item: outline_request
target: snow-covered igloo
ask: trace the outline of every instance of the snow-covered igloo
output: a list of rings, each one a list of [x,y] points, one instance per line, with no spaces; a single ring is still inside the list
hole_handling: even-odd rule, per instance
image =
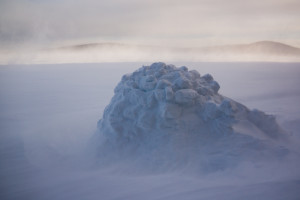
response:
[[[98,131],[94,140],[98,140],[97,155],[103,160],[117,161],[124,160],[156,169],[171,168],[176,168],[180,166],[192,165],[196,168],[210,170],[222,169],[234,165],[242,160],[259,160],[283,157],[289,151],[277,142],[284,140],[285,134],[276,121],[275,117],[258,110],[251,110],[239,103],[218,93],[220,87],[210,74],[201,76],[197,70],[188,70],[186,66],[178,67],[159,62],[148,66],[144,66],[130,74],[124,75],[114,91],[114,95],[104,112],[103,117],[98,123]]]

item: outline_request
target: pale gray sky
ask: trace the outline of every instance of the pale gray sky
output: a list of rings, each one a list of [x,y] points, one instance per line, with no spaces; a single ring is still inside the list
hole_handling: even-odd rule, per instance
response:
[[[300,0],[253,0],[249,1],[237,0],[120,0],[0,0],[0,39],[1,45],[26,44],[54,44],[110,41],[123,42],[163,44],[176,46],[180,45],[189,46],[200,46],[224,44],[249,43],[262,40],[272,40],[286,43],[300,47]]]

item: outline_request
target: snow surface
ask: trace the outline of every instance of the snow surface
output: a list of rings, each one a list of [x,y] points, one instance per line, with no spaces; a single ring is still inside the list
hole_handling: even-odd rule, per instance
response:
[[[183,167],[179,165],[173,168],[158,171],[152,170],[156,165],[149,166],[148,170],[144,171],[139,167],[132,167],[141,162],[132,162],[135,154],[131,154],[128,165],[124,160],[114,165],[113,158],[107,167],[99,167],[99,154],[96,158],[91,153],[94,149],[86,149],[92,137],[100,133],[95,125],[114,94],[114,89],[123,75],[131,72],[143,65],[148,65],[152,63],[101,63],[97,64],[32,65],[18,65],[0,66],[0,199],[132,199],[231,199],[299,199],[300,177],[299,169],[300,135],[300,94],[298,89],[300,72],[299,63],[174,63],[178,66],[185,65],[204,74],[211,73],[221,86],[219,93],[224,94],[247,106],[250,110],[259,109],[270,115],[275,115],[279,125],[283,128],[288,139],[284,141],[267,136],[265,140],[256,133],[259,127],[255,127],[255,134],[248,137],[267,144],[266,149],[275,149],[282,145],[288,152],[282,156],[268,157],[269,154],[274,155],[271,151],[263,155],[258,155],[262,160],[251,159],[243,153],[244,145],[235,151],[241,155],[241,160],[232,166],[228,165],[222,169],[218,168],[212,171],[199,170],[198,163],[194,161],[198,155],[188,154],[191,165]],[[243,135],[253,133],[249,126],[249,120],[245,120],[247,124],[241,123],[235,124],[233,135],[239,134]],[[226,150],[231,148],[232,141],[229,140]],[[99,137],[94,142],[99,145]],[[185,152],[190,152],[188,147]],[[265,134],[262,129],[261,135]]]

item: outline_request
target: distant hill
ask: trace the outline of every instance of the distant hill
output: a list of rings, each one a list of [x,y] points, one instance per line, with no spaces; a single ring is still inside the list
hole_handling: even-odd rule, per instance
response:
[[[203,47],[190,48],[158,46],[150,45],[129,44],[121,43],[89,43],[66,46],[46,50],[41,54],[37,54],[34,59],[41,62],[50,58],[58,62],[79,62],[83,63],[88,62],[115,62],[158,61],[172,62],[176,61],[191,62],[205,61],[218,62],[287,62],[300,62],[300,48],[293,47],[282,43],[270,41],[260,41],[254,43],[246,44],[230,45]]]
[[[108,42],[104,43],[92,43],[73,45],[60,47],[55,50],[75,50],[80,51],[97,49],[108,48],[130,48],[149,49],[157,49],[161,48],[160,46],[144,45],[139,45],[131,44],[119,43]]]
[[[157,61],[172,62],[295,62],[300,63],[300,49],[286,44],[272,41],[261,41],[253,43],[247,44],[229,45],[191,48],[179,47],[173,47],[148,45],[117,43],[110,42],[106,43],[86,43],[39,50],[26,51],[21,53],[16,51],[8,51],[0,53],[0,64],[28,64],[51,63],[88,63],[111,62],[153,62]]]
[[[271,55],[290,55],[295,56],[300,55],[300,49],[292,46],[277,42],[271,41],[261,41],[249,44],[232,45],[228,45],[207,47],[191,48],[169,47],[164,47],[148,45],[140,45],[117,43],[92,43],[82,44],[67,46],[60,47],[55,50],[77,50],[75,51],[93,50],[107,48],[121,48],[119,49],[134,48],[144,50],[156,50],[160,49],[166,51],[164,50],[168,50],[171,52],[194,52],[198,51],[199,53],[208,54],[222,54],[226,55],[231,54],[248,54]]]
[[[247,51],[254,52],[269,53],[276,54],[280,54],[280,55],[284,54],[288,54],[293,55],[293,54],[298,55],[300,54],[300,48],[293,47],[282,43],[270,41],[260,41],[262,42],[258,42],[250,44],[247,47]]]
[[[239,54],[256,55],[283,56],[300,56],[300,48],[293,47],[282,43],[270,41],[259,41],[261,42],[250,43],[252,44],[231,45],[222,46],[208,47],[202,49],[202,51],[212,53],[218,53],[218,54],[222,53],[226,55],[231,54]]]

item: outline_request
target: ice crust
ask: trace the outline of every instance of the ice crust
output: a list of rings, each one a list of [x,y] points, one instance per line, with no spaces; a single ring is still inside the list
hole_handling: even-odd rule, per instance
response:
[[[234,165],[242,160],[249,160],[278,159],[287,154],[288,150],[276,142],[285,137],[284,133],[276,121],[275,117],[258,110],[250,110],[245,106],[218,93],[220,87],[210,74],[201,76],[197,70],[188,70],[186,66],[178,67],[159,62],[148,66],[144,66],[130,74],[125,74],[114,90],[114,95],[104,112],[103,117],[98,123],[98,131],[97,135],[102,141],[97,150],[99,156],[102,160],[129,160],[139,165],[144,165],[157,169],[192,165],[199,169],[212,170],[222,169]]]

